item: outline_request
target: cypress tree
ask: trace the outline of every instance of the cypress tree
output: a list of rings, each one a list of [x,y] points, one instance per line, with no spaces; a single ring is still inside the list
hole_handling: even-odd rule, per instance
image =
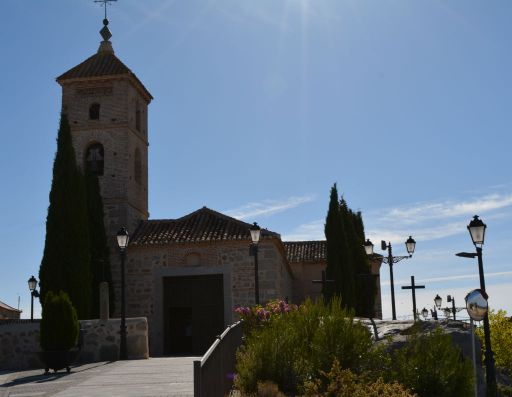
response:
[[[100,192],[98,177],[87,169],[85,173],[86,183],[87,199],[88,221],[90,241],[90,248],[91,288],[91,318],[99,318],[99,286],[101,282],[106,281],[109,286],[109,304],[110,314],[114,313],[114,292],[112,286],[109,249],[107,239],[104,222],[104,216],[103,201]]]
[[[350,211],[345,200],[342,198],[339,203],[339,219],[341,226],[343,237],[340,243],[342,252],[342,260],[341,264],[342,274],[342,295],[344,298],[346,306],[352,308],[356,307],[356,270],[356,264],[354,260],[354,251],[353,242],[354,244],[353,230],[350,218]]]
[[[331,299],[334,295],[341,297],[342,303],[345,307],[354,308],[354,295],[353,274],[346,232],[343,221],[343,215],[340,210],[337,188],[335,183],[331,189],[329,207],[326,219],[325,228],[327,255],[326,278],[335,281],[324,286],[324,296],[327,300]]]
[[[330,192],[330,197],[329,206],[324,229],[326,240],[327,259],[326,272],[326,278],[330,280],[334,280],[334,283],[328,283],[323,286],[323,294],[326,301],[330,301],[330,300],[335,292],[341,289],[341,248],[339,243],[342,238],[341,223],[340,225],[339,218],[338,193],[336,184],[334,184]]]
[[[330,299],[335,295],[340,296],[345,307],[354,309],[357,316],[374,317],[374,307],[375,283],[363,245],[365,238],[361,212],[354,213],[343,198],[339,201],[336,183],[331,189],[328,213],[326,218],[325,229],[327,252],[326,278],[335,281],[324,286],[323,293],[326,300]]]
[[[375,279],[371,272],[369,261],[363,246],[365,240],[364,231],[364,226],[362,220],[362,216],[360,212],[356,213],[349,209],[349,225],[351,238],[350,239],[350,245],[352,249],[352,258],[355,266],[354,269],[356,275],[355,279],[356,291],[355,297],[356,303],[355,308],[357,316],[364,317],[374,317],[375,283]]]
[[[57,150],[53,166],[53,176],[49,200],[49,205],[46,223],[46,234],[44,252],[39,271],[41,302],[45,300],[48,291],[65,291],[69,296],[81,319],[89,318],[90,312],[91,277],[90,272],[89,241],[85,184],[83,175],[77,166],[72,141],[69,123],[66,114],[62,113],[57,139]]]

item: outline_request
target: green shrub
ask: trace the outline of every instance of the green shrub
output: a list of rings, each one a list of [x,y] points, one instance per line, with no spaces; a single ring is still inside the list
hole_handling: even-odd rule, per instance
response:
[[[439,328],[429,334],[412,334],[403,348],[393,351],[387,376],[387,380],[395,380],[402,384],[422,397],[461,397],[474,395],[474,379],[472,365],[470,361],[463,358],[460,349],[454,346],[450,335],[446,334]]]
[[[491,345],[494,356],[496,366],[509,376],[512,376],[512,322],[506,311],[500,310],[496,312],[491,310],[489,314],[489,320],[491,340]],[[477,333],[481,340],[482,344],[482,351],[485,352],[485,344],[483,328],[478,328]]]
[[[348,397],[413,397],[418,396],[411,392],[397,382],[387,383],[380,377],[375,380],[370,380],[364,375],[355,375],[351,370],[341,368],[338,360],[335,360],[330,371],[320,373],[322,377],[305,383],[305,396]]]
[[[42,319],[40,325],[40,342],[41,348],[45,351],[67,351],[76,345],[79,329],[76,311],[71,302],[67,294],[62,291],[56,293],[48,290],[42,310]]]
[[[236,387],[246,393],[256,393],[258,382],[267,381],[274,382],[283,393],[296,394],[304,391],[304,383],[331,369],[336,358],[343,368],[349,368],[357,373],[365,371],[375,357],[370,334],[366,327],[354,322],[352,313],[342,308],[340,300],[335,298],[329,305],[320,300],[315,304],[308,300],[297,309],[275,317],[264,326],[249,335],[243,348],[237,353],[237,376],[235,381]]]

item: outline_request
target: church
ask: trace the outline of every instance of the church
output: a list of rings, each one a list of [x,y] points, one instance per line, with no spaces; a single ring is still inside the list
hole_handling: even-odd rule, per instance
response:
[[[148,149],[149,143],[148,116],[152,95],[137,76],[115,55],[106,18],[100,32],[103,38],[96,53],[56,78],[62,89],[62,111],[68,115],[76,158],[80,167],[87,167],[98,175],[104,205],[106,233],[109,237],[112,275],[116,299],[116,315],[119,314],[121,290],[121,267],[116,235],[120,227],[126,227],[130,234],[129,245],[126,251],[126,316],[131,317],[148,317],[150,354],[154,356],[181,354],[203,354],[225,327],[235,321],[233,310],[236,306],[255,304],[255,257],[250,251],[251,237],[249,224],[206,207],[200,208],[177,219],[149,219],[148,198]],[[258,261],[259,295],[261,304],[273,299],[286,299],[298,304],[308,296],[314,299],[321,295],[321,285],[311,281],[320,278],[326,265],[326,241],[283,241],[277,232],[262,229],[258,249]],[[377,258],[370,263],[376,282],[376,317],[381,317],[380,280],[379,276],[381,260]]]

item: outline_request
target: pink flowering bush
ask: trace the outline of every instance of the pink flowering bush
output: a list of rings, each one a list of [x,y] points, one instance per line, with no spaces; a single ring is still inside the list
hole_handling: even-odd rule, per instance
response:
[[[255,330],[267,324],[274,319],[285,314],[298,309],[298,306],[294,304],[289,304],[282,300],[274,300],[267,303],[264,307],[260,305],[251,306],[251,307],[240,306],[234,309],[235,313],[237,313],[241,320],[243,320],[243,326],[245,335],[247,336]]]

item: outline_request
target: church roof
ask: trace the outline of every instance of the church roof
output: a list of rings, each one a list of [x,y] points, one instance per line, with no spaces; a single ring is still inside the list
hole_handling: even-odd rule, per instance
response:
[[[198,210],[178,219],[158,220],[152,220],[142,221],[130,241],[130,245],[139,246],[173,243],[198,242],[245,240],[250,241],[250,234],[249,229],[251,225],[208,208],[204,207]],[[260,236],[263,238],[280,238],[279,234],[263,229]]]
[[[133,79],[146,95],[149,102],[153,98],[149,92],[142,83],[136,76],[114,53],[109,42],[104,41],[100,46],[99,51],[81,63],[59,76],[56,80],[60,83],[68,80],[87,79],[97,77],[126,76]]]
[[[22,311],[18,309],[12,307],[8,305],[3,302],[0,301],[0,308],[10,311],[14,312],[18,312],[21,313]]]
[[[286,252],[287,258],[290,263],[305,262],[315,262],[326,261],[327,257],[326,241],[295,241],[291,242],[283,242]]]

